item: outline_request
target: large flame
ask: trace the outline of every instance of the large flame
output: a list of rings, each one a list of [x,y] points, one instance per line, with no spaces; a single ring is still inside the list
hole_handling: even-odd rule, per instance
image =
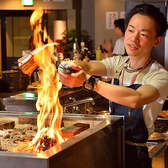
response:
[[[37,118],[37,123],[38,131],[35,137],[31,143],[31,145],[36,145],[37,153],[38,151],[38,139],[42,138],[43,134],[46,134],[48,138],[56,139],[58,144],[59,143],[63,142],[63,139],[62,139],[60,130],[62,118],[63,109],[59,101],[58,93],[62,86],[62,85],[59,80],[59,77],[56,72],[56,68],[52,60],[56,58],[53,56],[54,50],[54,46],[47,46],[41,51],[34,55],[34,60],[42,71],[40,76],[41,88],[38,89],[38,99],[36,103],[36,107],[39,112],[39,114]],[[47,43],[53,43],[53,42],[47,34],[46,27],[44,27],[45,23],[42,25],[43,22],[42,17],[44,12],[43,9],[39,8],[40,9],[35,10],[31,16],[30,21],[31,27],[34,31],[33,37],[35,47],[38,48],[42,46]]]

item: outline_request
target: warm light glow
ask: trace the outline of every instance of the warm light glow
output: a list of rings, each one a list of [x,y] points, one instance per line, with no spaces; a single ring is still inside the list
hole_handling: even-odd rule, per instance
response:
[[[38,89],[38,99],[36,103],[36,107],[39,112],[38,118],[37,119],[37,123],[38,131],[35,137],[31,143],[31,145],[36,145],[37,153],[38,151],[38,146],[40,142],[38,142],[38,139],[42,137],[44,134],[48,136],[46,137],[52,138],[57,140],[57,144],[63,142],[60,129],[61,125],[63,109],[59,101],[58,93],[62,86],[62,85],[59,80],[59,77],[56,72],[56,68],[52,61],[55,59],[54,54],[53,56],[54,50],[54,46],[47,46],[46,48],[34,55],[34,60],[42,70],[41,77],[40,75],[41,84],[42,88]],[[44,45],[44,43],[53,43],[53,42],[47,34],[46,28],[42,29],[42,21],[43,9],[39,8],[39,9],[35,10],[32,15],[30,19],[31,28],[34,30],[34,43],[36,47],[37,48],[38,48]]]
[[[63,34],[62,34],[66,29],[66,21],[60,20],[55,20],[54,22],[53,20],[54,29],[54,33],[53,31],[54,37],[54,41],[59,40],[61,40],[63,36]]]

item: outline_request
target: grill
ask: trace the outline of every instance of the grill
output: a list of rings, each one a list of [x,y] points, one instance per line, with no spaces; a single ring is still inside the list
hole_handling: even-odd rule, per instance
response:
[[[53,168],[62,167],[67,168],[71,167],[76,168],[97,167],[95,168],[110,167],[114,168],[119,167],[124,167],[124,136],[123,129],[124,131],[123,121],[123,117],[115,116],[102,115],[74,114],[63,114],[63,120],[74,120],[78,122],[88,123],[90,124],[90,128],[78,134],[64,142],[63,143],[50,148],[42,153],[33,154],[31,153],[27,153],[9,152],[1,151],[0,153],[1,167],[6,168],[10,168],[14,166],[16,168],[38,168],[36,167],[45,168]],[[15,112],[1,111],[0,116],[4,118],[17,120],[21,115],[21,117],[26,116],[36,117],[38,113],[34,112],[29,112],[25,113],[21,112]]]
[[[160,119],[158,118],[155,122],[154,124],[155,128],[155,132],[164,133],[168,128],[168,120],[166,119],[162,119],[164,118]]]

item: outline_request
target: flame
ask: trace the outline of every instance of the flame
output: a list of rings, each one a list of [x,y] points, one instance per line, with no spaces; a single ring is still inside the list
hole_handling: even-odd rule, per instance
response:
[[[36,151],[38,151],[38,147],[40,142],[37,141],[40,137],[41,139],[44,134],[46,134],[48,138],[57,139],[57,143],[60,143],[64,141],[62,137],[61,136],[61,130],[60,132],[63,110],[63,109],[59,101],[58,93],[62,86],[62,84],[59,80],[59,77],[56,72],[56,68],[53,62],[53,59],[55,59],[54,54],[53,56],[54,50],[54,46],[47,46],[41,51],[34,55],[34,60],[42,71],[40,75],[41,88],[39,89],[38,90],[38,98],[36,103],[36,107],[39,112],[39,114],[37,118],[37,123],[38,131],[35,137],[30,144],[31,146],[36,145]],[[42,17],[44,12],[42,8],[38,8],[40,9],[35,10],[31,16],[30,21],[31,28],[32,28],[34,32],[33,36],[34,44],[37,49],[47,43],[53,43],[53,42],[47,34],[47,32],[46,27],[42,26],[43,21]],[[44,27],[43,29],[41,28]],[[47,123],[48,125],[45,124]]]

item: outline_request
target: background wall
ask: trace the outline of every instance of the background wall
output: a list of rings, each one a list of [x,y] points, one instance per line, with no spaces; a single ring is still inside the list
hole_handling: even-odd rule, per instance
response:
[[[95,49],[102,44],[104,40],[111,40],[114,44],[116,39],[116,38],[113,32],[113,29],[106,29],[106,12],[118,12],[119,19],[120,17],[120,12],[124,11],[125,13],[125,0],[83,0],[82,5],[82,30],[88,30],[89,34],[94,41],[94,43]]]
[[[72,0],[66,0],[62,2],[44,2],[44,0],[34,0],[34,4],[31,8],[31,6],[27,7],[22,6],[21,0],[0,0],[0,10],[4,9],[11,10],[9,9],[14,10],[31,10],[36,9],[40,7],[44,8],[45,9],[72,9]]]
[[[120,12],[125,11],[125,4],[124,0],[95,0],[95,34],[95,47],[100,46],[103,42],[105,40],[109,41],[110,39],[114,45],[116,38],[117,37],[115,37],[112,29],[106,29],[106,12],[118,12],[119,19],[120,17]]]
[[[82,22],[81,23],[81,30],[87,30],[89,35],[90,35],[92,40],[95,41],[95,0],[83,0],[82,3],[81,18]]]

